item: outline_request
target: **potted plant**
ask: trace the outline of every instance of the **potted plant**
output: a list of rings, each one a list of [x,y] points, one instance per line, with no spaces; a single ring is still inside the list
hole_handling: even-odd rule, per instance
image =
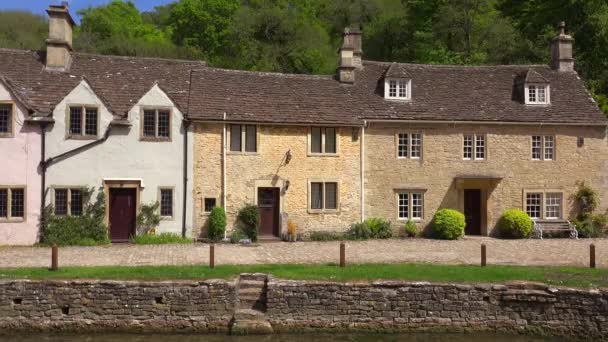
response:
[[[288,240],[291,242],[293,242],[297,241],[297,224],[296,224],[291,220],[289,220],[287,226],[288,236]]]

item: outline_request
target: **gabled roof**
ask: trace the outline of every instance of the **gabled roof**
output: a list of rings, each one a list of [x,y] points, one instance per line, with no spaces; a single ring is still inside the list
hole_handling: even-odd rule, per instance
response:
[[[59,102],[84,78],[108,107],[112,109],[117,116],[125,116],[129,109],[157,82],[179,106],[186,107],[189,76],[190,70],[204,66],[205,62],[150,58],[110,56],[76,53],[72,54],[72,65],[68,73],[45,71],[45,52],[5,49],[0,49],[0,73],[11,80],[15,88],[39,115],[48,116]]]
[[[0,84],[2,84],[13,97],[30,113],[25,113],[25,115],[28,115],[34,111],[32,107],[21,95],[14,86],[12,82],[1,74],[0,75]]]
[[[393,63],[387,68],[386,74],[385,72],[385,77],[390,78],[410,78],[410,74],[408,73],[407,69],[403,64]]]
[[[548,83],[548,80],[540,74],[540,73],[533,69],[529,69],[526,74],[525,82],[528,83]]]

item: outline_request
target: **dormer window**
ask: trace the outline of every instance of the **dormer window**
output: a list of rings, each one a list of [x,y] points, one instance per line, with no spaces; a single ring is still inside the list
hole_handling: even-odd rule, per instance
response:
[[[407,79],[385,79],[385,99],[404,100],[409,100],[411,97],[411,80]]]
[[[549,86],[542,84],[530,84],[526,86],[526,104],[533,104],[531,105],[539,104],[541,105],[549,103]]]

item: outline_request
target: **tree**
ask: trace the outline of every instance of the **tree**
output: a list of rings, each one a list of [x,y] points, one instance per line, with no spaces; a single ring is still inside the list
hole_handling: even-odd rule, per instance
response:
[[[48,23],[44,17],[29,12],[19,11],[0,11],[0,47],[22,49],[42,49],[48,33]]]

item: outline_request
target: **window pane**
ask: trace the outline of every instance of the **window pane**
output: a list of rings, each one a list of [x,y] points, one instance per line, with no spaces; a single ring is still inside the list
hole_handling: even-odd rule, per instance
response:
[[[325,183],[325,209],[337,209],[337,183]]]
[[[485,159],[485,136],[481,135],[477,135],[476,137],[475,152],[476,150],[475,157],[477,159]]]
[[[404,219],[409,217],[409,194],[407,193],[402,193],[398,194],[398,216],[400,219]]]
[[[66,189],[55,189],[54,193],[55,193],[54,205],[55,215],[67,215],[68,211],[67,209],[68,207],[68,190]]]
[[[390,80],[389,83],[389,97],[396,97],[397,95],[397,81],[395,80]]]
[[[408,156],[409,135],[406,133],[399,133],[398,138],[398,157],[403,158],[407,158]]]
[[[320,153],[322,152],[321,147],[321,128],[317,127],[312,127],[311,130],[311,152],[314,153]]]
[[[418,133],[414,134],[411,134],[411,158],[417,159],[421,157],[422,137],[422,135]]]
[[[542,144],[542,140],[541,136],[533,136],[532,139],[532,159],[535,160],[540,160],[541,158]]]
[[[473,147],[473,136],[469,135],[465,135],[464,137],[463,156],[464,159],[472,159]]]
[[[552,136],[545,136],[544,147],[544,159],[547,160],[553,160],[554,158],[554,137]]]
[[[526,211],[529,216],[534,219],[537,219],[541,217],[541,212],[542,194],[540,193],[530,193],[526,194]]]
[[[562,193],[546,193],[546,206],[545,211],[546,215],[545,215],[547,219],[560,219],[562,215]]]
[[[536,94],[536,87],[534,86],[529,86],[529,102],[535,102],[537,101]]]
[[[207,212],[211,212],[212,210],[216,205],[216,198],[205,198],[204,201],[204,211]]]
[[[336,153],[336,129],[334,128],[325,128],[325,153]]]
[[[156,112],[153,110],[146,110],[145,112],[144,110],[143,127],[143,136],[148,137],[155,137],[156,135]]]
[[[241,150],[241,138],[242,140],[241,131],[241,125],[230,125],[230,151],[236,151],[240,152]]]
[[[80,107],[70,107],[69,128],[69,134],[72,135],[81,135],[82,133],[82,108]]]
[[[545,103],[546,101],[546,94],[545,87],[541,87],[543,86],[537,88],[538,96],[538,102],[541,103]]]
[[[311,209],[323,209],[322,188],[323,184],[321,183],[311,183]]]
[[[23,218],[24,216],[24,208],[25,210],[24,201],[24,189],[11,189],[11,217],[19,217]]]
[[[0,218],[7,218],[8,216],[8,190],[6,189],[0,189]]]
[[[70,203],[71,215],[74,216],[78,216],[82,215],[82,210],[83,206],[82,199],[82,194],[80,189],[71,189],[70,194]]]
[[[245,151],[248,152],[256,152],[257,150],[257,133],[256,131],[257,129],[255,125],[247,125],[246,128],[246,142]]]
[[[171,189],[161,189],[161,193],[160,208],[161,216],[169,217],[173,216],[173,190]]]
[[[422,218],[423,200],[422,201],[423,198],[421,193],[413,193],[411,194],[412,200],[412,218]]]
[[[97,109],[95,108],[86,108],[85,132],[85,135],[97,136],[97,120],[98,116]]]
[[[407,82],[403,80],[398,82],[399,88],[398,86],[399,93],[398,97],[402,98],[406,98],[407,96]]]
[[[158,114],[158,137],[163,137],[167,138],[170,137],[170,112],[168,111],[159,111]]]
[[[12,105],[8,104],[0,104],[0,133],[11,133],[12,131]]]

